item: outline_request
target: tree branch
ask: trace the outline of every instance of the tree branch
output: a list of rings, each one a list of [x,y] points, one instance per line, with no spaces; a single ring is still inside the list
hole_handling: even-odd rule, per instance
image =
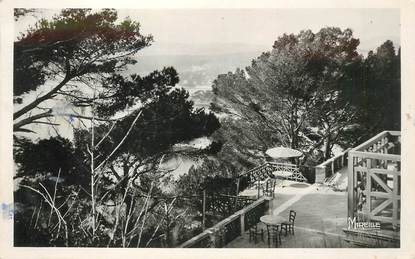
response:
[[[56,86],[50,91],[46,94],[36,99],[32,102],[13,114],[13,119],[15,120],[25,114],[31,110],[35,108],[41,103],[46,100],[50,99],[59,90],[74,77],[71,74],[69,61],[67,59],[66,61],[66,74],[64,79]]]
[[[38,119],[42,118],[51,117],[53,116],[52,111],[53,110],[49,110],[49,111],[31,116],[16,123],[14,123],[13,128],[14,131],[20,131],[18,130],[22,128],[21,127],[32,123]]]
[[[97,170],[105,164],[110,158],[120,147],[128,136],[138,119],[142,113],[142,111],[140,111],[137,115],[136,117],[130,126],[130,127],[127,132],[124,136],[123,138],[110,154],[94,169],[94,171]]]

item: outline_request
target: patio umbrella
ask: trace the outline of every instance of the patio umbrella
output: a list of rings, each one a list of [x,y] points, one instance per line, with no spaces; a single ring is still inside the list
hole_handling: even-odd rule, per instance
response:
[[[275,159],[282,158],[289,158],[298,157],[302,156],[302,152],[299,151],[294,149],[282,147],[276,147],[274,148],[268,149],[265,153],[269,156]]]

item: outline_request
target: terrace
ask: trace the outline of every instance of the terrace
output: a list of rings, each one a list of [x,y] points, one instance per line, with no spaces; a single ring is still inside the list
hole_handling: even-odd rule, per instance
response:
[[[347,150],[341,154],[319,165],[313,170],[309,169],[305,172],[315,172],[315,183],[307,183],[302,170],[291,165],[284,169],[281,164],[267,163],[251,170],[241,176],[249,178],[252,186],[257,189],[256,201],[245,207],[198,235],[183,243],[179,247],[217,247],[240,248],[268,248],[267,238],[256,240],[249,240],[249,229],[256,225],[260,228],[266,229],[266,225],[259,221],[262,215],[278,215],[288,219],[289,210],[293,210],[297,212],[295,224],[295,235],[282,235],[282,242],[279,247],[293,248],[320,247],[336,247],[340,248],[360,246],[393,247],[399,246],[400,204],[400,132],[385,131],[355,148]],[[261,183],[270,176],[274,170],[290,170],[296,173],[281,180],[271,195],[266,191],[261,192],[259,186],[251,183]],[[380,229],[373,230],[367,229],[350,228],[348,219],[355,218],[360,221],[380,222]]]

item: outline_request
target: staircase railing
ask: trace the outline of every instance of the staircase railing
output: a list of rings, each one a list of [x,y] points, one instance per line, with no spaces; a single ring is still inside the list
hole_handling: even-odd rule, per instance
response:
[[[346,166],[347,166],[348,160],[348,153],[351,149],[352,148],[347,148],[344,152],[325,161],[319,165],[316,166],[316,179],[315,181],[319,183],[323,183],[324,182],[331,177],[339,170]]]
[[[289,180],[293,180],[303,182],[308,180],[301,174],[300,169],[297,165],[285,163],[266,162],[266,163],[251,169],[244,173],[238,177],[244,177],[249,176],[251,182],[262,181],[270,177],[274,177],[273,172],[278,171],[282,171],[291,173],[290,176],[283,177]]]

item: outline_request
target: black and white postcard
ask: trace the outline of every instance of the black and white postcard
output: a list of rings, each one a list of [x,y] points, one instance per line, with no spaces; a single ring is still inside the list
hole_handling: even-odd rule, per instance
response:
[[[410,221],[414,208],[412,149],[414,141],[415,109],[411,96],[413,71],[414,2],[371,1],[348,4],[333,0],[331,5],[299,3],[292,5],[268,1],[255,3],[186,1],[151,3],[76,1],[38,3],[3,1],[1,24],[1,164],[1,218],[4,253],[0,251],[0,258],[65,258],[131,255],[163,258],[193,256],[269,257],[298,255],[306,251],[312,256],[392,256],[402,258],[413,255],[414,228]]]

